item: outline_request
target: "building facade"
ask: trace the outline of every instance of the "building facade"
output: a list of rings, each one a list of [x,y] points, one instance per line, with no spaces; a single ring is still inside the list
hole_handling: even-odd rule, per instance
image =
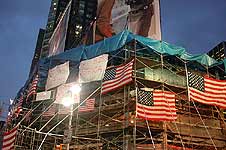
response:
[[[46,28],[43,41],[42,46],[41,58],[48,56],[49,48],[49,41],[53,33],[55,28],[56,28],[57,24],[59,21],[60,17],[63,13],[63,12],[67,5],[69,1],[70,0],[52,0],[49,12]]]
[[[39,32],[37,40],[34,54],[30,68],[29,76],[32,75],[33,72],[36,65],[39,60],[41,55],[42,46],[43,38],[44,40],[45,30],[43,29],[39,29]]]
[[[65,44],[65,50],[70,49],[82,44],[82,40],[84,36],[89,29],[90,28],[90,24],[95,17],[96,15],[97,0],[73,0],[71,6],[70,14]],[[48,56],[49,52],[49,42],[52,35],[59,21],[63,14],[63,13],[69,2],[69,0],[52,0],[50,8],[46,27],[46,31],[44,37],[44,39],[42,45],[42,49],[41,58],[46,57]]]
[[[225,53],[226,55],[226,42],[224,41],[220,43],[206,54],[210,55],[209,56],[219,61],[225,59],[226,58]]]

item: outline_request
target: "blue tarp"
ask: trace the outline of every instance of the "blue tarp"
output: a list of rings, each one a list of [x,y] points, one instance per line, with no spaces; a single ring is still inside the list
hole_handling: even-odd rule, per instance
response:
[[[181,58],[188,61],[196,61],[201,64],[207,66],[211,66],[219,62],[210,57],[206,54],[198,55],[192,55],[187,53],[183,47],[176,46],[163,41],[155,40],[149,38],[136,35],[132,33],[127,30],[124,30],[124,31],[110,38],[104,40],[95,44],[88,46],[82,46],[75,48],[72,49],[57,55],[48,58],[46,59],[57,60],[67,60],[76,62],[80,62],[82,60],[90,59],[105,53],[109,53],[112,52],[117,51],[121,48],[127,43],[133,41],[131,40],[135,40],[144,46],[148,48],[148,51],[155,51],[158,53],[165,55],[176,55]]]

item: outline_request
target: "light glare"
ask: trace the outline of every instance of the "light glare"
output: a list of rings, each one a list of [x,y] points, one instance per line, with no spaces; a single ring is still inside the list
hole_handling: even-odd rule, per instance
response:
[[[70,91],[74,94],[79,94],[81,90],[81,87],[77,84],[75,85],[73,85],[70,89]]]
[[[64,97],[62,101],[62,104],[66,107],[68,107],[72,105],[73,103],[73,99],[70,97]]]

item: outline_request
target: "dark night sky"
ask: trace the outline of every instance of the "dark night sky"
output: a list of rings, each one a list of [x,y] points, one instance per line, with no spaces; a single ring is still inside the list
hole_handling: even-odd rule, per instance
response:
[[[6,100],[14,97],[19,88],[23,86],[27,78],[31,62],[33,55],[38,33],[40,27],[44,28],[47,21],[48,10],[50,6],[50,0],[5,0],[1,2],[0,9],[0,49],[1,53],[0,58],[1,69],[0,80],[0,100]],[[204,53],[211,49],[220,42],[226,39],[226,0],[161,0],[162,32],[164,41],[181,46],[185,47],[188,52],[195,54]]]

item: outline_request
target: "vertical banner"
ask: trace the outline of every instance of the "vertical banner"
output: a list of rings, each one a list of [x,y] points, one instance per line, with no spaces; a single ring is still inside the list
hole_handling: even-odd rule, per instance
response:
[[[46,90],[49,90],[50,89],[58,86],[65,83],[68,77],[70,72],[69,71],[69,62],[66,62],[66,63],[59,65],[49,70],[48,75],[46,86]]]
[[[97,14],[97,18],[96,37],[96,41],[102,40],[102,39],[110,37],[114,34],[116,34],[120,32],[126,28],[127,23],[127,19],[129,12],[129,4],[128,6],[125,2],[125,0],[98,0]]]
[[[97,41],[110,37],[114,34],[116,34],[127,28],[134,33],[142,36],[149,37],[154,39],[161,40],[160,14],[160,11],[159,0],[98,0],[97,17],[96,40]]]
[[[65,45],[66,36],[67,32],[68,24],[70,13],[71,5],[71,1],[66,8],[56,28],[55,29],[49,42],[49,56],[52,56],[60,53],[64,51]]]
[[[128,25],[129,29],[130,30],[134,33],[140,35],[158,40],[161,40],[161,36],[160,17],[160,11],[159,0],[146,0],[148,1],[143,1],[134,3],[130,5],[131,7],[131,9],[129,17],[129,21]]]
[[[128,20],[127,18],[129,14],[130,8],[130,6],[125,3],[125,0],[115,0],[114,6],[113,7],[111,16],[112,20],[111,21],[112,27],[114,31],[115,34],[117,34],[125,29],[126,29],[127,25],[128,25],[127,20]]]

